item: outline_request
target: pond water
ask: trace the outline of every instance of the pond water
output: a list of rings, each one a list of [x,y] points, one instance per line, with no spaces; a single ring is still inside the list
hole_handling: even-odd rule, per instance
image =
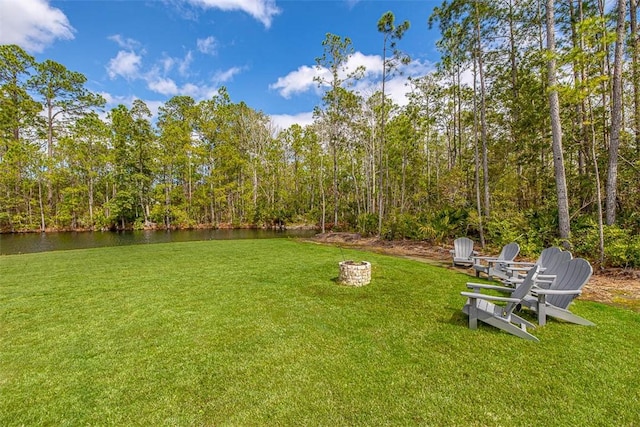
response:
[[[106,231],[86,232],[23,233],[0,234],[0,255],[27,253],[112,246],[177,242],[211,240],[250,239],[298,237],[312,237],[317,231],[308,229],[295,229],[279,231],[273,230],[252,229],[220,230],[194,230],[154,231],[150,230],[115,232]]]

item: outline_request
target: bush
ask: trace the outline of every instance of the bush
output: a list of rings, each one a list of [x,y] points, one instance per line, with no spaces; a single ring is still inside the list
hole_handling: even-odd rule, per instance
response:
[[[383,233],[384,238],[391,240],[405,239],[420,240],[424,238],[424,233],[422,232],[423,226],[420,224],[415,216],[406,214],[400,214],[395,216],[385,223]]]
[[[369,213],[361,214],[357,217],[357,224],[356,226],[357,230],[361,235],[366,236],[376,235],[378,231],[379,220],[379,216],[377,214]]]
[[[469,210],[446,208],[429,214],[426,219],[422,222],[421,231],[423,238],[433,243],[441,243],[459,236],[466,236],[469,225]]]
[[[630,231],[622,229],[615,225],[613,226],[604,226],[604,267],[640,268],[640,236],[636,235],[633,237]],[[581,256],[591,260],[598,259],[600,254],[599,233],[597,223],[592,220],[581,222],[581,227],[575,230],[573,241],[575,245],[575,252],[577,256]]]

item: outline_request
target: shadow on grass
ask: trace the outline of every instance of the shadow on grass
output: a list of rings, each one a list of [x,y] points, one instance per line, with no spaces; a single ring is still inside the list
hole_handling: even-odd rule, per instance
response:
[[[467,315],[462,312],[462,306],[458,309],[454,309],[453,307],[446,307],[445,310],[446,313],[450,313],[450,317],[447,319],[443,317],[444,323],[460,326],[466,326],[468,323],[468,319]]]

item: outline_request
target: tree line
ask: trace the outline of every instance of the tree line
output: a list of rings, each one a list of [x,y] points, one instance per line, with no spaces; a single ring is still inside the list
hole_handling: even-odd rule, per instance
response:
[[[411,60],[400,48],[410,22],[397,23],[392,12],[385,13],[377,23],[382,44],[383,71],[378,91],[364,95],[353,89],[365,70],[345,68],[355,48],[349,38],[327,33],[315,62],[330,72],[317,82],[324,94],[311,125],[276,129],[269,117],[242,102],[234,103],[224,87],[210,99],[197,101],[187,96],[174,96],[160,107],[156,121],[144,101],[137,100],[129,107],[121,104],[102,115],[105,99],[85,88],[86,77],[50,60],[39,63],[17,45],[0,45],[0,227],[3,231],[247,226],[264,226],[279,222],[315,225],[322,230],[352,230],[385,238],[425,239],[439,244],[464,234],[496,247],[516,239],[526,255],[553,244],[562,244],[605,265],[640,266],[640,78],[637,0],[618,0],[613,12],[606,13],[603,0],[505,0],[498,2],[451,0],[436,7],[426,23],[442,31],[437,45],[442,57],[435,72],[408,81],[406,106],[394,104],[384,86]]]

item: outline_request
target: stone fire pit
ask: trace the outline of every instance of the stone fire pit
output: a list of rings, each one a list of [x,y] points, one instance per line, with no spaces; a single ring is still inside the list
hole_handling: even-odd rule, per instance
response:
[[[352,286],[363,286],[369,284],[371,280],[371,263],[364,261],[359,262],[348,260],[339,263],[340,271],[338,282],[342,284]]]

